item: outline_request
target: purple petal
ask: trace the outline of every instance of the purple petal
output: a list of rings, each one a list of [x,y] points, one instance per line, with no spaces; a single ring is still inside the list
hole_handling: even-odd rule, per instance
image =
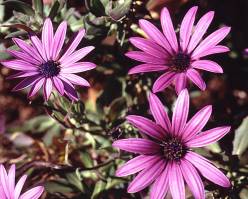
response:
[[[68,66],[61,68],[61,72],[64,73],[78,73],[90,70],[95,68],[97,66],[93,63],[89,62],[78,62],[70,65],[66,65]]]
[[[52,80],[49,78],[48,77],[45,81],[43,89],[44,97],[47,102],[51,94],[53,86]]]
[[[180,165],[182,172],[184,178],[195,199],[204,199],[205,197],[204,186],[201,178],[199,174],[196,169],[192,166],[192,164],[185,160],[181,160]]]
[[[166,64],[166,60],[162,58],[155,57],[151,55],[146,53],[147,52],[137,51],[132,51],[125,54],[125,55],[130,58],[135,60],[138,61],[151,64],[157,64],[161,65]]]
[[[200,41],[208,28],[212,21],[214,16],[214,12],[213,11],[209,11],[211,12],[206,13],[198,22],[195,28],[194,33],[193,33],[188,46],[188,53],[191,53]]]
[[[133,45],[146,53],[158,58],[165,59],[168,57],[168,53],[161,47],[157,44],[151,40],[146,39],[138,37],[133,37],[128,40],[133,44]]]
[[[223,70],[220,65],[213,61],[207,60],[197,60],[199,61],[195,61],[191,64],[193,68],[204,70],[215,73],[223,73]]]
[[[40,198],[40,197],[44,191],[44,187],[42,186],[38,186],[36,187],[35,187],[27,191],[21,195],[19,199],[36,199]]]
[[[53,79],[53,84],[57,90],[61,95],[64,95],[64,85],[62,81],[57,77],[53,77],[52,81]]]
[[[124,139],[118,140],[113,143],[113,147],[120,148],[118,149],[124,150],[130,152],[142,154],[153,154],[157,153],[160,149],[160,145],[150,140],[139,138],[127,138],[129,139]]]
[[[30,63],[33,65],[40,65],[41,63],[42,62],[38,61],[32,57],[25,53],[20,51],[12,50],[7,50],[7,52],[13,56],[14,56],[19,59],[21,59]]]
[[[48,61],[44,47],[42,44],[41,40],[35,35],[31,35],[30,38],[31,42],[32,40],[32,44],[36,49],[36,50],[38,53],[40,57],[43,57],[41,58],[45,61]]]
[[[129,70],[128,74],[144,73],[147,72],[161,71],[169,69],[168,68],[168,66],[163,65],[147,64],[140,64],[142,65],[138,65]]]
[[[81,77],[77,75],[73,74],[64,74],[63,77],[69,80],[71,83],[82,86],[90,87],[90,85],[88,81]]]
[[[228,47],[220,45],[217,45],[211,48],[206,51],[203,52],[199,58],[209,55],[220,53],[229,52],[230,50]]]
[[[192,29],[194,24],[196,13],[198,8],[196,5],[189,10],[183,19],[182,24],[181,22],[180,33],[180,46],[183,51],[186,51],[190,38],[192,31]]]
[[[85,34],[85,29],[80,29],[78,32],[77,36],[73,39],[71,44],[70,44],[68,48],[61,58],[61,60],[63,60],[67,57],[71,55],[76,49],[81,41]]]
[[[189,140],[202,130],[208,121],[211,115],[212,111],[212,107],[213,106],[210,105],[206,106],[196,113],[187,123],[183,131],[182,137],[185,142]]]
[[[18,199],[22,190],[24,184],[27,178],[27,175],[23,175],[19,180],[16,185],[15,187],[14,196],[15,199]]]
[[[0,184],[2,187],[6,197],[8,198],[12,198],[9,196],[11,196],[9,190],[10,192],[8,185],[9,187],[8,182],[8,176],[6,171],[3,165],[0,165]]]
[[[214,32],[204,39],[194,51],[192,55],[192,59],[196,59],[202,56],[202,53],[204,53],[216,45],[225,38],[228,33],[230,32],[231,28],[229,27],[223,27]]]
[[[150,111],[151,111],[154,118],[157,124],[161,125],[165,130],[167,133],[171,132],[171,123],[167,113],[165,110],[165,108],[159,99],[155,94],[151,93],[150,92],[149,99]],[[165,132],[164,134],[163,132],[163,136],[166,136]]]
[[[64,57],[60,58],[61,67],[67,67],[65,66],[70,65],[82,59],[83,58],[95,48],[92,46],[88,46],[83,48],[82,48],[76,51],[69,56]]]
[[[128,187],[128,193],[133,193],[138,192],[142,190],[148,186],[160,175],[163,170],[165,166],[165,163],[163,159],[152,165],[151,165],[139,173],[130,184]]]
[[[45,50],[46,56],[48,61],[49,59],[50,61],[52,55],[53,43],[53,26],[51,21],[50,18],[47,18],[44,23],[42,31],[42,41],[43,47]]]
[[[34,96],[40,89],[43,85],[45,80],[46,79],[42,78],[40,79],[39,79],[34,83],[29,92],[28,97],[30,98]]]
[[[169,175],[169,186],[172,197],[172,198],[177,199],[185,199],[185,190],[184,181],[183,177],[182,172],[178,163],[177,162],[173,163],[172,161],[171,166],[171,167],[168,173]]]
[[[204,81],[199,73],[199,72],[194,69],[188,69],[186,73],[187,77],[196,85],[202,90],[205,90],[206,89],[206,85]]]
[[[165,73],[158,78],[153,85],[152,91],[155,93],[158,92],[162,91],[170,85],[175,78],[176,77],[176,73],[174,72],[169,71]]]
[[[218,169],[214,166],[205,158],[191,151],[186,154],[185,159],[192,163],[199,171],[203,176],[214,183],[223,187],[230,187],[231,185],[229,179]]]
[[[158,125],[152,121],[148,119],[141,116],[134,115],[130,115],[126,117],[127,121],[131,123],[131,124],[137,128],[143,133],[147,134],[147,135],[152,137],[158,140],[164,139],[166,135],[166,134],[162,128]]]
[[[178,95],[182,90],[186,88],[187,80],[185,73],[180,73],[179,75],[178,73],[175,79],[175,88]]]
[[[173,52],[172,48],[166,38],[153,24],[146,20],[142,19],[140,20],[139,21],[139,25],[144,32],[145,32],[149,39],[153,40],[155,42],[159,45],[163,47],[169,54],[173,54]]]
[[[200,133],[187,142],[187,146],[192,147],[202,147],[213,143],[216,142],[222,138],[229,132],[231,128],[229,127],[216,127],[218,128],[211,129]]]
[[[121,177],[131,175],[136,173],[146,168],[151,166],[152,165],[156,164],[160,159],[161,161],[161,157],[157,156],[150,156],[144,155],[140,155],[130,160],[120,167],[116,172],[116,176]]]
[[[9,193],[14,193],[15,185],[15,169],[16,169],[14,164],[12,164],[9,170],[8,175],[8,185]]]
[[[61,50],[64,43],[65,38],[67,29],[67,22],[65,21],[63,21],[59,26],[56,31],[56,32],[54,36],[53,45],[53,49],[51,51],[51,56],[53,60],[56,60]]]
[[[188,116],[189,108],[189,94],[187,90],[188,89],[183,89],[185,90],[181,91],[176,101],[174,110],[172,118],[172,131],[174,134],[175,135],[180,135],[180,134],[184,127],[185,127]]]
[[[70,81],[65,78],[64,78],[61,76],[58,77],[62,80],[62,81],[64,85],[64,89],[65,93],[72,101],[76,101],[78,100],[78,96],[76,91],[75,90],[74,86],[72,85]]]
[[[26,88],[33,85],[40,77],[39,75],[35,75],[37,76],[28,77],[23,80],[12,89],[12,91],[18,91]]]
[[[164,199],[168,191],[169,187],[169,166],[166,166],[163,172],[162,173],[156,180],[153,184],[150,193],[151,191],[150,198],[153,199]]]
[[[8,68],[15,69],[13,70],[29,71],[36,71],[38,70],[37,66],[34,65],[28,62],[21,60],[10,60],[12,61],[7,61],[1,62],[2,65]]]
[[[165,36],[170,44],[171,48],[172,47],[175,53],[176,52],[178,51],[178,44],[176,35],[171,19],[168,9],[165,7],[164,7],[161,13],[161,17],[160,17],[162,29]]]
[[[39,74],[38,70],[36,73],[36,71],[32,72],[31,71],[27,71],[25,72],[19,72],[15,74],[8,76],[7,79],[21,78],[26,77],[34,76]]]

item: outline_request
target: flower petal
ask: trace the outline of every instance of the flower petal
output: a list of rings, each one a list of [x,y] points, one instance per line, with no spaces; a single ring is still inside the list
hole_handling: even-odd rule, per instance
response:
[[[199,58],[209,55],[220,53],[228,52],[231,50],[227,47],[222,45],[217,45],[213,47],[212,47],[206,51],[205,50],[202,54],[201,52],[201,56],[199,56]]]
[[[170,85],[176,76],[176,73],[174,72],[169,71],[165,73],[158,78],[153,85],[152,91],[155,93],[158,92],[162,91]]]
[[[15,50],[7,50],[8,53],[15,57],[19,59],[21,59],[32,64],[33,65],[37,65],[42,64],[40,63],[42,62],[38,61],[24,52],[19,51]]]
[[[90,85],[88,81],[81,77],[77,75],[73,74],[66,74],[62,76],[67,79],[72,83],[77,85],[89,87]]]
[[[40,57],[43,57],[41,58],[45,61],[48,61],[46,54],[46,52],[43,45],[41,41],[37,36],[38,35],[30,35],[30,39],[32,43],[32,44],[36,50]],[[40,65],[42,63],[41,61]]]
[[[187,48],[190,38],[192,31],[193,26],[194,24],[196,13],[198,8],[199,7],[195,6],[190,9],[189,10],[183,19],[183,20],[181,24],[180,31],[180,46],[183,51],[185,51]]]
[[[152,137],[158,140],[164,139],[166,135],[166,134],[163,128],[162,128],[158,125],[152,121],[144,117],[135,115],[130,115],[126,117],[127,121],[131,123],[131,124],[137,128],[143,133],[147,134],[147,135]]]
[[[167,8],[165,7],[164,7],[161,13],[161,17],[160,17],[162,29],[163,29],[163,32],[169,43],[172,48],[173,48],[174,52],[177,52],[178,50],[178,44],[176,34],[174,29],[173,24],[171,20],[171,17]]]
[[[5,61],[1,62],[2,65],[8,68],[15,69],[13,70],[29,71],[35,71],[39,70],[36,68],[38,67],[28,62],[21,60],[12,60],[10,61]]]
[[[171,130],[171,123],[167,113],[165,110],[165,108],[159,99],[155,94],[151,93],[150,94],[148,100],[149,100],[150,110],[151,111],[154,118],[157,124],[161,125],[165,130],[168,134]],[[164,134],[163,136],[167,134],[163,133]]]
[[[183,177],[182,172],[178,163],[177,162],[175,163],[172,162],[171,165],[170,172],[168,172],[169,176],[169,186],[172,197],[172,198],[179,199],[185,199],[185,189]]]
[[[10,191],[9,189],[8,180],[8,176],[6,171],[3,165],[0,165],[0,184],[2,187],[5,194],[6,198],[11,198],[11,194],[10,196],[11,193],[8,191]]]
[[[34,83],[29,92],[28,97],[29,98],[33,97],[40,89],[44,84],[45,78],[41,78],[39,79]]]
[[[45,101],[46,100],[47,102],[51,94],[53,88],[53,84],[51,79],[49,78],[48,77],[45,81],[43,89]]]
[[[192,147],[202,147],[213,143],[216,142],[226,135],[229,132],[231,128],[229,127],[218,127],[200,133],[187,142],[187,146]]]
[[[181,160],[180,163],[181,170],[184,178],[195,199],[205,199],[205,197],[204,186],[201,178],[199,174],[195,168],[193,167],[191,163],[186,160]]]
[[[65,93],[72,101],[76,101],[78,100],[78,96],[76,91],[74,87],[71,83],[70,81],[65,78],[61,76],[58,77],[62,80],[62,81],[64,85],[64,89]]]
[[[8,175],[8,185],[9,193],[12,193],[10,194],[14,193],[15,185],[15,169],[16,169],[14,164],[12,164],[9,170]]]
[[[166,64],[166,60],[163,58],[161,58],[155,57],[145,52],[139,51],[132,51],[125,54],[125,55],[130,58],[135,60],[138,61],[151,64],[157,64],[161,65]]]
[[[19,78],[28,77],[37,75],[41,74],[37,71],[27,71],[25,72],[19,72],[15,74],[9,76],[5,79],[10,79]]]
[[[223,70],[220,65],[213,61],[207,60],[198,60],[196,61],[195,61],[191,64],[193,68],[204,70],[215,73],[223,73]]]
[[[185,90],[181,91],[176,101],[175,106],[172,117],[172,131],[174,134],[175,135],[180,135],[180,134],[184,127],[185,127],[188,116],[189,108],[189,94],[187,90],[188,89],[183,89]]]
[[[78,73],[90,70],[95,68],[97,66],[93,63],[89,62],[76,62],[78,63],[74,63],[70,65],[68,65],[65,67],[61,68],[61,73]]]
[[[45,53],[46,53],[47,60],[50,60],[52,55],[53,43],[53,26],[51,21],[50,18],[47,18],[44,23],[42,31],[42,39],[43,49],[45,49]]]
[[[18,91],[26,88],[33,85],[37,80],[38,79],[40,78],[40,75],[34,75],[36,76],[28,77],[23,80],[12,89],[12,91]]]
[[[138,192],[142,190],[151,184],[161,173],[164,169],[165,165],[164,159],[159,160],[161,161],[156,162],[156,164],[151,165],[139,173],[130,184],[128,187],[128,193],[133,193]]]
[[[161,161],[161,157],[157,156],[140,155],[130,160],[120,167],[116,172],[116,176],[121,177],[131,175],[136,173],[146,168],[151,166],[152,165],[156,164],[160,159]]]
[[[117,148],[130,152],[142,154],[147,154],[147,155],[151,154],[155,154],[156,153],[160,150],[160,146],[156,143],[150,140],[139,138],[129,138],[127,139],[123,139],[115,141],[112,145]]]
[[[177,74],[177,75],[175,79],[175,88],[178,95],[179,95],[179,94],[182,90],[186,88],[187,81],[187,77],[186,77],[185,73],[181,73]]]
[[[40,198],[40,197],[44,191],[44,187],[42,186],[38,186],[36,187],[35,187],[27,191],[21,195],[19,199],[36,199]]]
[[[212,111],[212,107],[213,106],[209,105],[207,106],[206,106],[196,113],[187,123],[184,129],[183,128],[183,133],[182,135],[183,139],[185,142],[189,140],[190,140],[198,133],[202,130],[208,121],[211,115]]]
[[[199,73],[199,72],[194,69],[188,69],[186,73],[187,77],[198,87],[202,90],[205,90],[206,89],[206,85],[204,81]]]
[[[129,74],[143,73],[148,72],[161,71],[169,69],[167,68],[169,67],[164,65],[150,64],[140,64],[142,65],[138,65],[130,69],[128,73]]]
[[[162,173],[156,180],[153,184],[150,193],[151,191],[150,198],[153,199],[164,199],[166,195],[169,188],[169,166],[166,166],[163,172]]]
[[[53,77],[52,81],[53,79],[53,84],[57,90],[61,95],[64,95],[64,85],[62,81],[57,77]]]
[[[207,13],[202,17],[201,18],[196,25],[194,32],[195,33],[193,33],[188,46],[188,53],[191,53],[200,41],[207,30],[212,21],[214,16],[214,12],[212,11],[211,11]]]
[[[27,178],[27,175],[23,175],[19,180],[16,185],[15,187],[14,194],[14,199],[19,199],[20,194],[22,190],[24,184]]]
[[[185,159],[192,163],[199,171],[203,176],[214,183],[223,187],[230,187],[231,185],[229,179],[218,169],[214,166],[205,158],[191,151],[186,154]]]

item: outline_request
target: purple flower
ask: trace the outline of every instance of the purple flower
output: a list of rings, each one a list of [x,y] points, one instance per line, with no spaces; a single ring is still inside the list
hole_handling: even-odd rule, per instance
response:
[[[247,47],[244,51],[244,54],[247,55],[248,55],[248,49]]]
[[[139,155],[126,163],[117,170],[116,175],[120,177],[131,175],[140,172],[130,184],[128,188],[129,193],[138,192],[152,184],[150,195],[152,199],[163,199],[169,189],[174,199],[185,199],[185,189],[184,180],[196,199],[204,199],[204,186],[200,176],[202,176],[218,185],[225,187],[229,187],[230,183],[227,177],[208,160],[194,152],[190,148],[202,147],[217,141],[229,132],[230,127],[219,127],[209,130],[201,131],[209,119],[213,108],[210,105],[203,108],[198,112],[187,122],[189,107],[189,96],[188,92],[185,88],[179,95],[176,101],[171,123],[161,102],[152,92],[149,97],[150,110],[155,120],[155,122],[143,117],[135,115],[131,115],[127,116],[127,120],[134,126],[139,129],[145,138],[131,138],[114,141],[113,146],[126,151],[135,153]]]
[[[0,165],[0,198],[3,199],[38,199],[42,194],[44,190],[44,187],[40,186],[35,187],[21,194],[22,189],[27,177],[27,175],[23,175],[19,180],[15,186],[15,165],[12,165],[10,168],[8,174],[6,171],[3,165]]]
[[[31,43],[30,45],[18,38],[13,38],[13,40],[20,49],[20,51],[10,50],[7,51],[17,59],[14,60],[1,62],[4,66],[15,70],[21,71],[10,78],[25,78],[12,90],[17,91],[31,86],[31,88],[28,97],[34,96],[40,89],[43,85],[44,99],[48,100],[53,89],[54,88],[62,95],[66,94],[71,100],[77,100],[78,98],[74,85],[86,86],[90,86],[88,82],[83,78],[75,74],[95,68],[95,64],[88,62],[79,62],[79,60],[86,56],[90,52],[95,48],[93,46],[89,46],[76,50],[77,47],[84,36],[86,30],[81,29],[68,48],[62,51],[63,44],[66,36],[67,24],[65,21],[61,23],[54,35],[52,21],[49,18],[45,20],[42,32],[42,36],[41,40],[35,35],[30,36]]]
[[[198,7],[192,7],[185,16],[180,27],[179,36],[178,40],[173,26],[170,15],[166,7],[163,9],[161,15],[161,24],[163,32],[162,34],[153,24],[148,21],[143,19],[138,22],[141,28],[146,34],[148,38],[146,39],[138,37],[130,38],[130,42],[135,46],[142,51],[133,51],[126,53],[126,56],[135,60],[145,63],[134,67],[128,72],[131,74],[158,71],[166,71],[155,82],[153,86],[153,92],[160,92],[173,83],[177,93],[186,88],[187,78],[188,78],[202,90],[205,90],[206,85],[200,74],[196,69],[204,70],[216,73],[223,73],[222,67],[215,62],[205,59],[199,60],[208,55],[230,51],[227,47],[217,44],[223,40],[230,31],[230,27],[223,27],[214,32],[202,40],[202,39],[212,20],[214,15],[213,11],[209,12],[202,17],[194,27],[195,17]]]

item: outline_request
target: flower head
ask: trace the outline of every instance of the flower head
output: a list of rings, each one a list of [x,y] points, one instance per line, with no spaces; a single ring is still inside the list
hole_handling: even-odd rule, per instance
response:
[[[130,38],[130,42],[136,47],[143,51],[133,51],[126,53],[126,56],[135,60],[145,63],[137,66],[136,66],[129,71],[129,74],[158,71],[165,71],[165,73],[156,80],[153,86],[153,92],[158,92],[163,90],[171,84],[174,83],[177,94],[186,87],[187,79],[188,78],[202,90],[206,89],[206,84],[199,73],[196,69],[204,70],[216,73],[223,73],[222,68],[216,62],[205,59],[201,59],[206,56],[217,53],[221,53],[229,51],[227,47],[217,44],[223,40],[230,30],[230,27],[223,27],[208,36],[202,40],[202,39],[210,24],[214,16],[214,12],[209,12],[202,17],[194,27],[195,17],[197,11],[197,7],[192,7],[187,13],[183,19],[180,28],[178,40],[173,26],[170,15],[166,7],[163,9],[161,15],[161,24],[163,32],[162,34],[153,24],[148,21],[143,19],[138,22],[141,28],[146,34],[148,38],[146,39],[138,37]]]
[[[7,51],[17,59],[14,60],[1,62],[4,66],[15,70],[22,71],[9,78],[25,78],[12,90],[17,91],[31,86],[31,88],[28,97],[32,97],[43,87],[44,96],[45,100],[48,100],[54,87],[61,95],[66,94],[71,100],[77,100],[78,98],[74,85],[89,86],[89,83],[83,78],[75,74],[95,68],[95,64],[88,62],[78,62],[94,49],[93,45],[76,50],[85,33],[84,29],[80,30],[77,35],[68,47],[62,51],[63,44],[66,36],[67,24],[65,21],[60,24],[54,34],[51,20],[49,18],[45,20],[42,32],[42,36],[41,40],[35,35],[30,35],[31,44],[28,44],[22,40],[14,37],[13,40],[20,49],[20,51],[12,50]]]
[[[202,147],[217,141],[229,132],[230,127],[218,127],[210,130],[202,131],[205,125],[209,119],[213,108],[210,105],[203,108],[198,112],[188,121],[189,101],[189,96],[188,92],[185,88],[179,95],[176,101],[171,123],[163,106],[158,97],[151,93],[149,97],[150,110],[156,122],[149,119],[135,115],[131,115],[127,116],[127,121],[137,128],[143,134],[145,138],[131,138],[118,140],[113,143],[113,146],[126,151],[138,154],[138,156],[126,163],[117,170],[116,175],[120,177],[129,175],[139,173],[130,184],[127,191],[131,193],[140,191],[153,183],[150,194],[152,199],[163,199],[169,189],[174,199],[185,199],[185,181],[195,198],[200,199],[204,199],[204,186],[201,177],[202,176],[218,185],[225,187],[229,187],[230,183],[227,177],[208,160],[194,152],[190,148]]]
[[[3,165],[0,165],[0,198],[3,199],[38,199],[42,194],[44,190],[44,187],[40,186],[35,187],[27,191],[22,194],[21,193],[23,186],[27,178],[27,175],[23,175],[19,180],[15,186],[15,165],[12,165],[10,168],[8,174]]]

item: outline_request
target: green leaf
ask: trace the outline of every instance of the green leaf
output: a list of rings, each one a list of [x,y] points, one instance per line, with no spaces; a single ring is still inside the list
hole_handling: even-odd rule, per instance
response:
[[[41,15],[43,15],[43,6],[44,8],[43,0],[33,0],[33,4],[35,11]]]
[[[106,182],[105,182],[101,180],[102,181],[98,181],[95,186],[94,189],[93,193],[91,197],[91,199],[95,199],[99,198],[99,195],[104,191],[106,186]]]
[[[70,187],[68,182],[65,180],[64,180],[60,179],[62,180],[52,181],[46,182],[45,187],[46,191],[49,193],[57,193],[55,192],[64,193],[72,193],[74,191],[72,187]]]
[[[54,19],[64,6],[65,5],[65,1],[63,0],[59,0],[61,1],[55,1],[55,2],[52,7],[49,14],[49,18],[52,20]]]
[[[104,6],[100,0],[91,0],[91,4],[90,9],[91,13],[92,13],[96,16],[98,17],[106,15]]]
[[[89,153],[85,152],[81,152],[80,155],[80,159],[81,159],[83,163],[86,168],[90,168],[93,167],[93,161],[90,156]]]
[[[81,182],[82,180],[81,175],[76,172],[71,172],[73,173],[68,173],[67,172],[66,177],[69,183],[73,185],[79,190],[82,192],[84,192],[84,188],[82,182]]]
[[[129,12],[132,1],[133,0],[125,0],[124,3],[115,2],[115,3],[111,1],[110,1],[108,5],[107,4],[106,12],[114,21],[118,21],[120,20]]]
[[[5,35],[5,39],[16,37],[19,37],[27,34],[27,32],[25,31],[15,31],[17,32],[12,32],[6,36]]]
[[[28,15],[30,15],[34,16],[35,14],[35,13],[31,6],[28,4],[22,1],[16,0],[7,0],[2,3],[4,5],[11,6],[13,9],[14,10],[20,11]]]
[[[25,31],[29,33],[34,33],[32,29],[29,27],[23,24],[11,24],[9,25],[2,25],[2,27],[6,27],[20,29]]]

